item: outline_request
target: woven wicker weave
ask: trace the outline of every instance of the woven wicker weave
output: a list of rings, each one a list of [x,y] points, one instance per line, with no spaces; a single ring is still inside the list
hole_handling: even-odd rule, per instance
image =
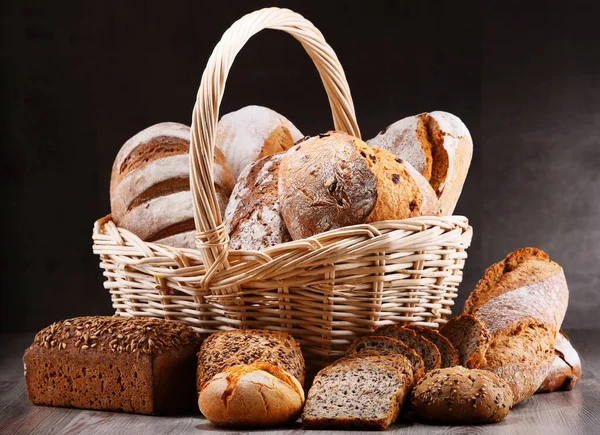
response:
[[[301,43],[318,69],[330,102],[335,129],[359,136],[352,99],[343,70],[334,52],[317,29],[300,15],[286,9],[268,8],[246,15],[227,30],[213,52],[204,71],[193,113],[190,158],[190,178],[197,235],[197,250],[179,249],[143,241],[129,231],[117,227],[109,216],[96,221],[93,232],[94,252],[100,256],[100,261],[117,315],[158,317],[188,324],[205,333],[232,328],[264,328],[290,332],[300,341],[309,365],[320,366],[341,354],[350,341],[378,326],[389,323],[410,323],[438,327],[450,315],[473,231],[464,217],[424,217],[347,227],[258,251],[230,251],[212,181],[213,146],[219,107],[228,73],[236,55],[251,36],[263,29],[278,29],[289,33]]]

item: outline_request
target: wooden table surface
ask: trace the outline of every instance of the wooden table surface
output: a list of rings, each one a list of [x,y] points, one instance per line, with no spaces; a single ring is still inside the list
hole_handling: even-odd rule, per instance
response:
[[[28,400],[24,383],[22,357],[24,351],[32,341],[34,334],[1,334],[0,339],[0,434],[164,434],[233,433],[213,426],[199,414],[173,417],[158,417],[108,412],[34,406]],[[570,331],[570,338],[582,358],[583,378],[573,391],[537,395],[514,408],[502,422],[492,425],[470,426],[439,426],[423,425],[406,419],[388,429],[388,433],[411,434],[523,434],[527,435],[542,434],[600,434],[600,346],[599,331],[591,330]],[[300,434],[304,432],[297,423],[292,427],[264,432],[275,434]],[[322,431],[305,432],[316,435]]]

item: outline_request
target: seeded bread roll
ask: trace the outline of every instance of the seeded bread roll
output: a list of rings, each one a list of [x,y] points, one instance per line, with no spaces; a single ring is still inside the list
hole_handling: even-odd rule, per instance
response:
[[[368,336],[359,338],[352,343],[346,351],[346,355],[349,356],[362,351],[374,350],[378,352],[382,355],[387,355],[391,352],[405,356],[410,361],[415,381],[419,379],[424,374],[424,364],[422,358],[412,349],[399,340],[390,337],[378,336]]]
[[[384,430],[397,419],[403,398],[407,389],[407,379],[402,373],[391,366],[380,362],[363,359],[359,361],[336,364],[325,368],[318,373],[309,391],[302,418],[302,424],[305,429],[337,429]]]
[[[304,402],[304,390],[296,378],[283,370],[269,363],[261,362],[256,362],[248,365],[241,365],[230,367],[213,377],[202,389],[199,395],[198,403],[201,412],[210,422],[218,426],[235,428],[262,427],[272,427],[292,423],[300,416]]]
[[[428,327],[416,325],[411,325],[407,328],[413,329],[416,333],[430,341],[437,346],[438,350],[440,351],[442,368],[453,367],[461,364],[458,352],[449,340],[441,334],[438,331]]]
[[[564,390],[566,391],[571,390],[577,385],[581,377],[581,362],[577,352],[573,347],[565,333],[560,329],[554,345],[554,350],[555,356],[551,367],[543,383],[535,393],[543,393]]]
[[[217,126],[216,137],[216,147],[222,151],[231,169],[236,180],[247,165],[261,158],[285,151],[293,146],[295,142],[303,137],[299,130],[285,117],[272,110],[265,107],[251,105],[227,114],[222,117]]]
[[[391,125],[367,142],[370,146],[388,150],[398,157],[408,161],[416,170],[420,172],[431,185],[440,201],[441,215],[451,215],[460,196],[471,161],[473,150],[473,144],[469,131],[462,121],[454,115],[441,111],[435,111],[405,118]]]
[[[192,198],[189,185],[189,162],[190,130],[188,126],[176,123],[160,123],[143,130],[128,140],[120,150],[114,162],[112,171],[110,193],[112,218],[117,226],[129,230],[145,241],[160,243],[183,248],[195,248]],[[234,178],[224,156],[215,149],[213,170],[215,188],[220,209],[223,213],[234,185]]]
[[[491,372],[477,369],[467,369],[460,366],[449,368],[439,369],[428,373],[420,380],[411,393],[411,409],[421,421],[439,424],[451,424],[466,425],[498,422],[506,416],[513,404],[511,389],[506,382]]]
[[[265,157],[247,166],[242,172],[233,190],[229,203],[225,212],[225,225],[230,237],[229,249],[242,250],[257,250],[289,241],[291,238],[280,214],[278,191],[279,165],[283,156],[283,152],[275,155]]]
[[[440,368],[441,366],[441,355],[438,349],[433,343],[417,334],[416,332],[408,328],[397,325],[386,325],[375,329],[374,336],[375,335],[392,337],[401,341],[412,349],[423,359],[425,372]]]
[[[208,337],[202,345],[198,354],[197,391],[200,392],[205,384],[215,376],[230,367],[258,362],[264,362],[269,363],[283,370],[293,376],[303,385],[305,376],[305,365],[299,344],[287,333],[278,332],[256,329],[258,330],[236,330],[219,332]]]
[[[120,317],[80,317],[54,323],[37,334],[32,345],[26,350],[24,355],[25,377],[29,399],[36,405],[43,405],[129,412],[143,414],[170,414],[187,412],[196,408],[196,399],[194,385],[197,352],[201,341],[200,336],[189,327],[164,320]]]

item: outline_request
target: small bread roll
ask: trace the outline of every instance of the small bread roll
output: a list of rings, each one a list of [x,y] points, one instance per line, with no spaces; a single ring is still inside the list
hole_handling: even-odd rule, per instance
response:
[[[511,390],[508,384],[492,372],[476,369],[469,369],[459,366],[450,368],[438,369],[426,374],[417,384],[414,388],[411,395],[411,409],[421,421],[436,423],[455,424],[477,424],[498,422],[506,416],[513,405],[513,399]]]
[[[227,114],[222,117],[217,126],[216,137],[216,145],[223,153],[231,169],[236,180],[247,165],[263,157],[272,155],[287,150],[303,137],[302,133],[287,119],[278,113],[266,107],[251,105]]]
[[[292,240],[280,214],[280,208],[278,192],[279,166],[284,153],[280,153],[265,157],[247,166],[242,172],[234,188],[225,212],[224,222],[230,237],[229,248],[236,250],[257,250]]]
[[[213,424],[224,427],[272,427],[292,423],[300,416],[305,400],[304,392],[298,380],[283,370],[269,363],[260,362],[247,365],[240,365],[231,367],[213,377],[200,391],[198,402],[201,413]]]
[[[467,127],[457,116],[441,111],[435,111],[430,113],[424,113],[399,120],[382,131],[378,135],[366,142],[373,147],[382,148],[407,161],[430,183],[439,199],[442,215],[451,215],[460,196],[469,168],[473,151],[473,142]]]

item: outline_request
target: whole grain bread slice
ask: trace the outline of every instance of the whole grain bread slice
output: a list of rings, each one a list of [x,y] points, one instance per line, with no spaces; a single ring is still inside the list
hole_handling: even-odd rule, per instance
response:
[[[198,354],[197,391],[200,391],[205,384],[216,375],[229,367],[257,362],[266,362],[282,369],[292,375],[303,385],[305,376],[305,365],[299,344],[287,333],[255,329],[256,330],[241,330],[223,331],[209,336],[202,345]]]
[[[456,349],[449,340],[436,330],[428,327],[416,325],[406,326],[414,331],[418,334],[435,344],[440,352],[441,356],[441,367],[443,368],[452,367],[460,365],[460,357]]]
[[[485,354],[490,343],[490,336],[481,322],[475,316],[464,314],[452,319],[442,326],[440,333],[449,340],[459,353],[461,365],[468,368],[477,368],[482,367],[485,363]]]
[[[411,348],[423,359],[425,372],[440,368],[441,366],[441,355],[439,350],[432,342],[421,336],[411,329],[397,325],[385,325],[374,330],[374,335],[386,336],[398,339]]]
[[[365,336],[354,341],[346,351],[346,355],[351,355],[351,354],[366,350],[374,350],[380,352],[382,355],[390,352],[399,354],[404,356],[411,362],[415,383],[424,373],[424,366],[423,359],[412,349],[407,346],[401,341],[394,338],[381,336]]]
[[[302,423],[305,429],[332,429],[385,430],[398,416],[402,401],[408,388],[406,378],[402,373],[387,363],[365,359],[359,359],[329,366],[318,373],[309,391],[302,418]]]

